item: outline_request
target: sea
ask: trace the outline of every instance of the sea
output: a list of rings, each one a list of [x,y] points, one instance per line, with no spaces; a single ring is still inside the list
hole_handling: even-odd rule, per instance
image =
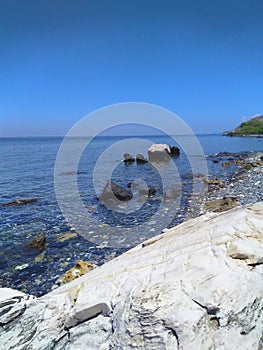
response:
[[[257,151],[263,151],[263,138],[249,137],[228,137],[221,135],[198,135],[193,138],[188,136],[151,136],[110,136],[90,138],[72,138],[66,140],[62,137],[44,137],[0,138],[0,286],[15,288],[39,296],[49,291],[60,276],[79,259],[100,265],[124,252],[145,240],[159,234],[164,230],[182,222],[186,219],[189,206],[199,192],[204,191],[203,176],[216,176],[226,180],[236,172],[235,164],[225,167],[221,165],[237,154],[247,154]],[[167,162],[126,165],[122,160],[124,152],[136,156],[137,152],[147,157],[147,148],[153,143],[160,143],[179,147],[181,154]],[[115,182],[134,196],[130,202],[103,203],[99,199],[108,180]],[[45,249],[31,248],[25,245],[40,234],[44,234],[46,239]],[[152,196],[148,196],[148,188],[154,188],[157,192]],[[34,199],[28,203],[17,203],[17,201]]]

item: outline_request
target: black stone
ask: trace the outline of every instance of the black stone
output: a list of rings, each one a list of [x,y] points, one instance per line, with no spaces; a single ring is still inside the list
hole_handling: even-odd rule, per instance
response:
[[[125,160],[123,160],[126,165],[128,165],[132,164],[135,160],[135,158],[131,155],[128,153],[126,153],[123,155],[124,159]]]
[[[11,202],[5,203],[2,204],[3,207],[12,206],[19,206],[28,204],[32,203],[37,202],[37,199],[33,198],[32,199],[28,199],[16,200]]]
[[[181,155],[180,154],[180,149],[178,147],[174,146],[170,146],[170,154],[172,157],[177,156]]]
[[[150,188],[148,189],[143,189],[139,191],[140,194],[150,196],[154,195],[156,193],[156,189],[154,188]]]
[[[117,184],[111,181],[108,181],[104,188],[104,189],[100,197],[99,196],[99,200],[103,202],[112,201],[116,201],[116,199],[118,199],[122,201],[129,201],[133,197],[132,193],[128,191],[124,188]]]
[[[148,160],[141,154],[137,154],[136,158],[137,164],[143,164],[148,163]]]

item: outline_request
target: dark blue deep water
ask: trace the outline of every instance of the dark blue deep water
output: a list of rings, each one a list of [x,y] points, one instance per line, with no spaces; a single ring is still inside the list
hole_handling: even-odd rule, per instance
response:
[[[189,195],[193,190],[191,179],[191,168],[187,154],[182,151],[181,155],[162,167],[163,174],[167,174],[168,178],[175,176],[181,195],[175,215],[166,222],[166,207],[161,207],[161,198],[164,194],[163,183],[165,178],[149,164],[124,166],[119,155],[127,152],[135,155],[138,151],[147,157],[147,148],[142,150],[136,142],[128,149],[121,149],[119,153],[111,153],[111,146],[127,138],[115,137],[102,137],[91,140],[81,156],[77,168],[70,168],[70,163],[59,174],[59,179],[70,187],[73,180],[76,179],[80,198],[87,211],[87,215],[78,210],[73,199],[65,193],[65,204],[71,207],[74,217],[79,219],[72,224],[70,217],[62,213],[56,198],[54,182],[54,168],[58,151],[63,138],[44,138],[0,138],[0,285],[14,287],[34,294],[41,295],[50,289],[57,277],[78,259],[88,260],[99,264],[119,254],[143,240],[160,233],[162,228],[169,227],[184,220]],[[220,164],[213,162],[213,157],[208,156],[221,152],[229,152],[233,153],[263,151],[263,138],[226,137],[219,135],[203,135],[198,137],[204,153],[209,174],[225,177],[236,170],[231,166],[225,169]],[[94,187],[94,168],[103,157],[96,174],[97,187],[101,190],[104,186],[106,179],[111,179],[129,190],[129,183],[135,182],[141,179],[150,187],[154,187],[157,191],[155,196],[136,203],[133,211],[127,212],[125,204],[119,206],[119,211],[107,208],[97,200],[98,194]],[[25,248],[25,244],[41,232],[46,235],[46,250],[42,251]],[[151,142],[175,145],[175,141],[167,136],[147,136],[146,139]],[[82,228],[84,233],[62,242],[57,239],[61,234],[79,232],[76,223],[84,223]],[[16,200],[35,198],[37,202],[16,206],[1,206]],[[153,215],[160,210],[164,225]],[[72,147],[78,147],[79,139],[72,139]],[[222,156],[221,161],[225,161],[227,157]],[[168,183],[168,190],[174,190],[175,185],[169,189]],[[197,156],[196,165],[200,161]],[[112,167],[112,173],[107,173]],[[42,253],[42,257],[36,258]]]

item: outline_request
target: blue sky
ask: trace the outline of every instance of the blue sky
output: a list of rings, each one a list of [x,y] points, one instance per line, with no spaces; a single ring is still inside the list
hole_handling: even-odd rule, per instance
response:
[[[0,0],[0,97],[0,136],[53,135],[64,135],[80,118],[97,109],[115,103],[136,101],[156,104],[168,109],[180,116],[196,133],[216,133],[236,127],[243,119],[263,112],[262,82],[263,78],[263,0],[179,1],[134,0],[130,1],[78,0]]]

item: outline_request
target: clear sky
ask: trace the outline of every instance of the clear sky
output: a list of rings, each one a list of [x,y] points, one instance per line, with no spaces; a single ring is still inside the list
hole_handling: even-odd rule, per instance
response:
[[[197,133],[215,133],[234,128],[245,118],[263,112],[263,0],[223,0],[219,1],[187,0],[60,0],[0,0],[0,136],[41,135],[63,135],[81,118],[92,111],[110,104],[136,101],[156,104],[175,112]]]

